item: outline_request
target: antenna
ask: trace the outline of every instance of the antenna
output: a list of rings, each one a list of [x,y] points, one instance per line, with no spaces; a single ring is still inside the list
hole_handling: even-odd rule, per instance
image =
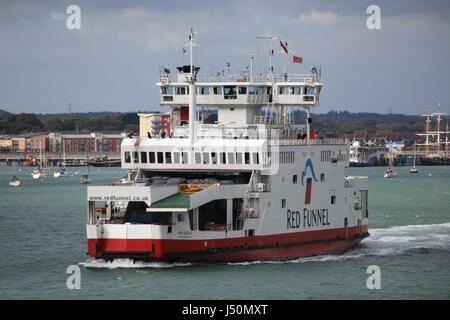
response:
[[[258,56],[258,54],[245,54],[246,57],[247,55],[250,59],[250,82],[253,82],[253,61],[255,56]]]
[[[270,36],[257,36],[257,39],[264,39],[269,40],[269,68],[270,80],[273,81],[273,70],[272,59],[273,53],[272,44],[272,40],[280,39],[278,38],[280,37]]]

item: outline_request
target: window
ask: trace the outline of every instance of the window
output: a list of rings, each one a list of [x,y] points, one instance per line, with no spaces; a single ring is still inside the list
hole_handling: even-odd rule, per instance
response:
[[[210,163],[209,160],[209,153],[205,152],[203,154],[203,162],[204,164],[208,164]]]
[[[135,163],[139,163],[139,155],[137,151],[136,151],[134,152],[133,153],[133,162]]]
[[[333,195],[331,197],[331,204],[335,204],[336,202],[336,197],[337,196]]]
[[[236,153],[236,164],[242,164],[242,153]]]
[[[236,86],[224,86],[224,98],[227,99],[236,99],[237,97],[237,90]]]
[[[250,164],[250,154],[249,152],[245,152],[244,154],[245,164]]]
[[[217,153],[213,152],[211,154],[211,160],[212,164],[217,164]]]
[[[188,90],[187,89],[189,88],[181,87],[176,87],[175,89],[177,90],[175,91],[177,95],[185,95],[186,93],[189,94]]]
[[[124,156],[125,158],[125,163],[131,163],[131,156],[130,152],[125,152]]]
[[[162,87],[161,88],[161,92],[163,95],[168,94],[173,94],[173,87],[164,86]]]
[[[295,93],[295,88],[293,87],[289,87],[289,93],[290,95],[294,95]]]
[[[297,182],[297,175],[293,175],[293,183],[296,184]]]
[[[179,222],[183,222],[184,220],[185,215],[183,214],[177,214],[177,219]]]
[[[295,87],[295,93],[296,95],[300,95],[301,93],[301,87]]]
[[[325,181],[325,174],[323,173],[321,173],[320,177],[320,181],[323,182]]]
[[[304,94],[311,95],[309,94],[314,94],[314,87],[311,87],[308,86],[304,87]]]
[[[259,164],[259,154],[256,152],[254,152],[253,155],[253,163],[255,164]]]
[[[155,152],[149,152],[149,163],[155,163]]]
[[[159,163],[163,163],[163,152],[157,152],[157,162]]]
[[[229,164],[233,164],[235,163],[234,158],[234,153],[229,152],[228,155],[228,162]]]
[[[215,95],[222,94],[222,87],[213,87],[213,92]]]
[[[252,95],[256,94],[256,87],[248,87],[248,94],[252,94]]]
[[[226,160],[226,154],[225,152],[221,152],[220,154],[221,164],[225,164],[227,163]]]
[[[172,162],[171,152],[165,152],[166,163],[171,164]]]
[[[286,199],[281,199],[281,208],[285,208],[286,206]]]
[[[187,152],[182,152],[182,159],[181,159],[183,164],[187,164],[188,162],[188,156]]]
[[[141,163],[147,163],[147,152],[141,152]]]
[[[246,94],[247,92],[247,88],[245,87],[238,87],[238,93],[241,94]]]
[[[199,152],[195,152],[195,163],[197,164],[201,164],[201,153]]]
[[[180,156],[179,152],[174,152],[174,162],[175,164],[179,164],[180,162]]]
[[[278,90],[278,94],[287,94],[287,87],[279,87]]]
[[[257,94],[259,95],[263,95],[264,93],[264,87],[258,87],[257,90]]]
[[[210,93],[210,88],[208,87],[198,87],[198,93],[201,95],[209,95]]]

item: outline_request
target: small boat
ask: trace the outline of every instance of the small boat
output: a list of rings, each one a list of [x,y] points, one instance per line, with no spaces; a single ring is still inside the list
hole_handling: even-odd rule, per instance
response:
[[[385,171],[384,176],[386,178],[393,178],[397,176],[397,174],[392,168],[393,164],[392,157],[393,159],[392,147],[392,143],[390,143],[389,150],[389,155],[388,153],[389,159],[389,166],[387,170]]]
[[[90,179],[88,175],[82,175],[82,177],[80,179],[80,183],[85,184],[90,184],[92,182],[91,177]]]
[[[11,186],[17,187],[21,185],[21,180],[19,179],[14,175],[9,183],[10,187]]]
[[[41,178],[42,174],[42,172],[40,168],[34,170],[33,171],[32,175],[33,179],[37,179]]]
[[[397,173],[394,171],[393,171],[391,167],[389,167],[384,174],[384,177],[387,178],[393,178],[397,176]]]
[[[411,173],[418,173],[418,171],[415,165],[416,155],[416,146],[414,146],[414,158],[413,167],[408,171]]]

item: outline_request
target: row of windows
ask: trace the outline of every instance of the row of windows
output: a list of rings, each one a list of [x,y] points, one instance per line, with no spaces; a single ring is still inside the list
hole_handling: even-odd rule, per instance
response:
[[[288,87],[282,86],[278,88],[278,94],[283,94],[288,95],[286,94],[295,95],[306,95],[319,94],[320,92],[321,87],[312,87],[308,86],[294,87]]]
[[[255,95],[272,94],[272,87],[238,86],[209,87],[208,87],[200,86],[196,88],[197,94],[202,95],[208,95],[212,94],[217,95],[222,95],[222,93],[226,96],[235,96],[238,94],[244,95],[246,94]],[[308,95],[319,94],[321,87],[300,86],[298,87],[288,87],[282,86],[278,88],[278,94],[303,95]],[[161,93],[164,95],[184,95],[189,94],[189,87],[181,87],[161,86]]]
[[[321,151],[321,162],[331,162],[332,160],[332,158],[336,158],[336,153],[329,150],[325,150],[327,151]],[[344,161],[348,160],[348,151],[344,150],[339,150],[337,154],[337,160],[340,161]]]
[[[249,153],[251,152],[217,152],[195,152],[195,163],[198,164],[260,164],[259,155],[257,152]],[[154,163],[163,164],[188,164],[188,152],[133,152],[133,153],[126,151],[124,155],[125,157],[125,163],[145,163],[156,164]]]

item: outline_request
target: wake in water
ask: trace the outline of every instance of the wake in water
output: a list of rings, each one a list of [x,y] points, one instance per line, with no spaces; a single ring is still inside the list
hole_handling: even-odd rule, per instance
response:
[[[397,255],[413,249],[450,249],[450,223],[444,223],[442,224],[416,225],[397,226],[386,228],[375,228],[369,230],[370,236],[362,241],[358,246],[340,255],[325,255],[301,258],[285,261],[259,261],[227,263],[229,265],[237,265],[272,264],[295,263],[317,262],[338,261],[365,257],[376,256]],[[168,268],[188,266],[194,265],[191,263],[173,263],[153,262],[135,261],[132,259],[115,259],[110,261],[102,260],[91,260],[79,263],[81,265],[88,268],[102,268],[106,269],[129,268]]]
[[[78,264],[88,268],[102,268],[106,269],[129,268],[170,268],[174,267],[189,266],[193,264],[189,263],[172,263],[154,262],[136,261],[138,260],[119,258],[121,259],[115,259],[110,261],[104,260],[98,259],[100,260],[91,260],[84,262]]]
[[[362,241],[358,246],[340,255],[324,255],[301,258],[285,261],[259,261],[232,263],[227,263],[230,265],[247,265],[273,263],[271,264],[282,263],[296,263],[317,262],[340,261],[365,257],[376,256],[399,255],[411,250],[420,249],[441,249],[445,250],[450,248],[450,223],[444,223],[442,224],[416,225],[397,226],[386,228],[379,228],[369,229],[370,236]]]

